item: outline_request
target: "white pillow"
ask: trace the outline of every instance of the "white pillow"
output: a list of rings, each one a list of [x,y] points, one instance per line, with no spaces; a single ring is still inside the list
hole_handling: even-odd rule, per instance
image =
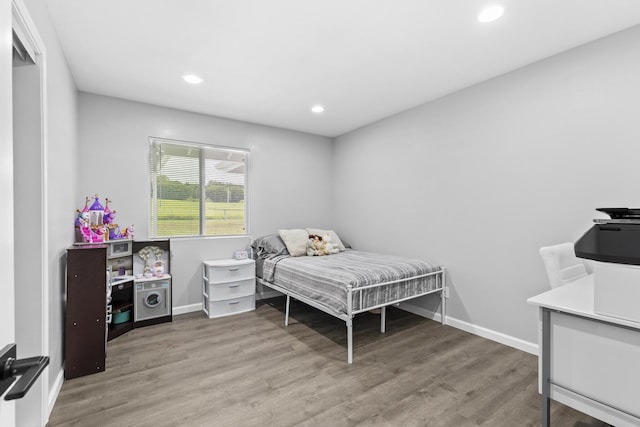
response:
[[[288,230],[284,229],[282,230],[278,230],[278,233],[284,242],[290,255],[294,257],[306,255],[306,247],[309,236],[307,231],[303,229],[292,229]]]
[[[311,228],[307,228],[306,231],[309,235],[315,235],[324,236],[325,234],[329,234],[332,242],[335,244],[337,244],[340,251],[345,251],[346,248],[338,236],[333,230],[316,229]]]

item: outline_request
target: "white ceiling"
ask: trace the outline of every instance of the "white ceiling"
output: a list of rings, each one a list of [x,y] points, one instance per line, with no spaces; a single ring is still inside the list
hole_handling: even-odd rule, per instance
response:
[[[502,19],[483,25],[476,20],[479,10],[491,2],[481,0],[230,0],[46,0],[78,89],[83,91],[333,137],[493,77],[640,23],[640,0],[495,0],[506,7]],[[189,73],[199,74],[205,81],[197,86],[186,84],[180,76]],[[310,106],[320,103],[327,109],[321,115],[310,113]]]

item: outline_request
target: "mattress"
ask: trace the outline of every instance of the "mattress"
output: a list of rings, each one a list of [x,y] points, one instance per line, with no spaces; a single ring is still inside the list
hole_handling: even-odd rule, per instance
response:
[[[440,267],[431,265],[423,261],[403,258],[394,256],[353,250],[349,250],[326,256],[310,256],[292,257],[288,255],[273,256],[264,260],[262,278],[267,281],[295,293],[310,298],[337,313],[347,313],[347,286],[355,288],[402,279],[409,279],[403,282],[353,293],[352,308],[355,311],[377,306],[429,292],[440,288],[436,275],[421,278],[410,279],[415,276],[439,271]]]

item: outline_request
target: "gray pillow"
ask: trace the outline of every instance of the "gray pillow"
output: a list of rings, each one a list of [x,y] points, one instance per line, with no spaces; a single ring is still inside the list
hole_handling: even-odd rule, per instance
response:
[[[271,234],[256,238],[252,244],[252,247],[257,257],[264,258],[271,255],[290,255],[284,242],[278,234]]]

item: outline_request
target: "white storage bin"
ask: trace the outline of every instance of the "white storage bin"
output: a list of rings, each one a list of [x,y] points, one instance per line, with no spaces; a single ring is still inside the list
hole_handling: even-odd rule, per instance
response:
[[[252,278],[246,280],[213,284],[203,279],[203,291],[208,297],[208,299],[213,301],[246,296],[255,294],[255,280]]]
[[[240,313],[255,310],[255,295],[254,295],[215,301],[204,299],[203,302],[203,309],[209,318],[216,318]]]
[[[233,259],[203,261],[203,309],[209,318],[214,318],[255,310],[255,262],[250,259],[237,260]]]
[[[247,279],[255,277],[255,263],[252,259],[240,260],[228,259],[230,260],[224,260],[204,261],[203,265],[204,271],[203,273],[206,280],[210,283],[220,283]]]

